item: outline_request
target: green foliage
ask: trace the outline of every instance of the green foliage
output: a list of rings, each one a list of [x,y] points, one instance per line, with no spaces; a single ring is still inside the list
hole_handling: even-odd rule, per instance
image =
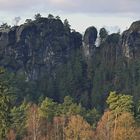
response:
[[[27,113],[27,111],[28,107],[29,107],[27,103],[23,102],[20,106],[14,106],[11,110],[11,123],[12,121],[11,130],[12,128],[15,132],[16,130],[16,135],[17,139],[21,139],[21,137],[25,134],[26,130]]]
[[[1,74],[5,73],[5,69],[1,67],[0,68],[0,74]]]
[[[76,102],[75,104],[73,98],[69,97],[71,96],[66,96],[64,99],[63,105],[62,103],[60,106],[61,111],[60,109],[61,113],[61,114],[68,115],[66,116],[81,114],[81,116],[84,110],[80,104],[78,105]]]
[[[43,99],[43,103],[42,101],[39,111],[40,109],[40,116],[47,119],[47,120],[52,121],[53,117],[56,115],[57,111],[57,103],[55,102],[51,99],[46,97],[44,101]]]
[[[55,18],[60,20],[60,17],[59,16],[55,16],[57,17]]]
[[[48,17],[48,19],[54,19],[54,16],[51,14],[49,14]]]
[[[124,112],[128,112],[133,113],[133,97],[129,95],[120,94],[116,94],[116,92],[110,92],[110,94],[108,98],[107,99],[107,104],[109,105],[109,109],[115,113],[120,114]]]
[[[92,109],[87,111],[85,118],[89,124],[90,124],[94,127],[92,128],[96,128],[96,126],[99,120],[101,115],[100,114],[98,110],[94,108]]]
[[[34,20],[37,20],[41,18],[41,14],[40,13],[36,13],[38,14],[35,14],[34,18],[36,19]]]
[[[91,27],[86,30],[84,37],[79,33],[74,30],[71,30],[70,25],[67,19],[62,22],[59,16],[55,17],[49,13],[48,18],[41,17],[39,13],[35,15],[35,20],[27,19],[25,24],[24,24],[19,27],[14,27],[12,28],[6,24],[1,25],[0,29],[6,31],[0,35],[2,38],[0,42],[0,64],[8,69],[6,70],[0,67],[0,140],[6,139],[6,135],[9,129],[13,129],[16,133],[17,139],[21,139],[26,130],[26,120],[28,115],[26,114],[27,106],[24,101],[39,104],[39,115],[38,112],[38,107],[33,108],[37,114],[38,126],[40,125],[40,117],[50,125],[53,121],[54,118],[61,122],[61,117],[67,118],[73,115],[80,115],[83,117],[95,128],[101,114],[106,109],[106,99],[110,110],[114,113],[121,114],[125,112],[129,112],[133,115],[133,103],[135,106],[135,115],[138,121],[140,118],[140,104],[139,102],[140,98],[139,94],[140,88],[140,63],[139,58],[135,57],[135,52],[139,54],[139,50],[135,51],[135,49],[139,44],[139,39],[133,42],[132,47],[128,48],[134,53],[134,59],[125,58],[122,54],[122,49],[120,46],[120,34],[116,33],[109,35],[105,28],[101,28],[99,34],[102,43],[97,47],[94,46],[97,36],[97,30],[95,27]],[[84,38],[84,42],[88,47],[86,48],[90,50],[90,57],[87,59],[83,53],[82,38]],[[34,116],[31,111],[30,122]],[[136,30],[133,34],[134,38],[137,36]],[[116,92],[111,92],[108,98],[107,98],[109,91],[118,91]],[[120,94],[122,93],[127,93],[128,95]],[[18,41],[13,41],[18,39]]]
[[[64,21],[64,27],[66,32],[70,32],[70,25],[68,20],[66,18]]]
[[[140,124],[140,99],[135,106],[135,117],[138,123],[139,122]]]
[[[0,28],[4,30],[5,29],[10,29],[12,27],[6,23],[3,23],[0,27]]]
[[[27,19],[26,18],[25,23],[29,23],[28,24],[32,22],[32,19]]]
[[[107,39],[108,44],[109,43],[118,44],[118,43],[120,39],[120,34],[118,33],[114,33],[110,35],[109,35]]]
[[[101,28],[99,32],[99,33],[101,40],[105,39],[108,35],[108,33],[106,29],[105,28]]]
[[[10,113],[12,105],[12,99],[13,101],[12,95],[11,97],[12,92],[10,87],[4,83],[3,84],[0,80],[0,138],[1,140],[5,140],[5,138],[11,124],[11,118]]]
[[[74,30],[71,30],[70,25],[67,19],[62,22],[59,16],[55,17],[49,13],[48,18],[42,17],[39,13],[35,15],[35,20],[27,19],[25,24],[17,28],[24,29],[21,33],[21,40],[16,44],[14,42],[14,33],[14,28],[10,28],[10,33],[8,36],[13,37],[7,40],[11,40],[8,46],[2,45],[0,47],[0,64],[7,68],[6,73],[0,72],[4,81],[9,81],[8,85],[14,89],[16,98],[16,105],[20,104],[24,100],[31,102],[37,103],[41,101],[46,97],[52,98],[55,101],[62,103],[65,96],[70,95],[77,103],[77,105],[72,105],[76,108],[80,108],[79,105],[80,104],[88,109],[95,108],[100,112],[103,112],[106,107],[106,103],[105,103],[107,96],[110,91],[117,91],[131,95],[132,95],[136,104],[140,98],[139,94],[140,88],[140,64],[139,59],[135,58],[136,59],[129,60],[123,57],[120,45],[120,34],[118,33],[108,35],[106,28],[101,28],[99,32],[100,37],[103,41],[98,48],[93,46],[97,37],[97,29],[93,27],[88,28],[84,36],[86,44],[90,43],[89,49],[91,49],[91,55],[89,59],[85,59],[85,55],[83,54],[82,35]],[[6,23],[3,27],[7,27]],[[91,38],[88,36],[91,35]]]

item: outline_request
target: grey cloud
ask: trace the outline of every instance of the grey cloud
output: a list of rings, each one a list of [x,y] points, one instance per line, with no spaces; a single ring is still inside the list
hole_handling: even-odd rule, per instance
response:
[[[38,10],[40,11],[44,11],[50,9],[56,11],[58,10],[64,12],[68,12],[87,13],[127,13],[131,13],[138,14],[140,11],[140,7],[139,9],[140,4],[140,0],[10,0],[13,2],[9,2],[9,0],[0,0],[0,11],[19,12],[24,12],[29,11],[33,8]]]

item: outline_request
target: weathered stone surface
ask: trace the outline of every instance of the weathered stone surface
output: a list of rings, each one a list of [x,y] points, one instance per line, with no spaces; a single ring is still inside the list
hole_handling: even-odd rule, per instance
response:
[[[84,35],[84,39],[83,40],[86,45],[89,44],[90,45],[94,45],[97,38],[97,29],[93,26],[88,28],[87,28]]]
[[[108,64],[112,67],[114,67],[116,62],[118,58],[118,56],[119,58],[121,54],[120,43],[120,35],[118,33],[114,33],[112,34],[107,36],[107,37],[103,44],[102,43],[100,47],[101,49],[101,57],[103,62],[108,65]]]
[[[124,31],[121,38],[119,34],[115,34],[107,35],[102,43],[97,47],[95,46],[95,42],[97,38],[97,29],[93,26],[86,29],[85,33],[83,37],[83,42],[82,39],[82,35],[77,32],[71,32],[70,30],[66,29],[64,25],[61,20],[57,19],[40,18],[40,19],[33,21],[29,23],[26,23],[20,26],[16,26],[11,28],[0,30],[0,65],[5,67],[16,72],[18,71],[22,71],[27,74],[28,79],[38,79],[36,78],[45,71],[48,72],[53,70],[58,65],[65,63],[69,58],[72,52],[78,49],[83,49],[84,55],[88,58],[93,58],[96,64],[97,57],[101,59],[106,63],[110,63],[110,61],[112,66],[117,59],[118,56],[120,56],[131,59],[138,58],[140,57],[140,21],[134,22],[128,30]]]
[[[90,26],[92,27],[87,28],[84,35],[83,40],[83,47],[84,53],[86,57],[90,57],[93,53],[93,51],[95,47],[95,42],[97,38],[97,30],[94,26]]]
[[[123,56],[131,59],[135,58],[139,58],[140,56],[140,21],[137,21],[133,23],[132,24],[129,29],[123,32],[122,36],[121,43],[123,54]]]
[[[58,65],[64,62],[69,56],[71,52],[71,50],[78,48],[82,45],[82,37],[80,33],[74,32],[70,32],[66,31],[63,24],[61,20],[57,19],[40,18],[40,19],[33,21],[29,23],[26,23],[18,27],[13,27],[9,29],[1,31],[0,34],[0,65],[6,67],[15,71],[18,71],[23,70],[26,74],[29,80],[30,79],[35,79],[44,71],[48,72],[57,65]]]

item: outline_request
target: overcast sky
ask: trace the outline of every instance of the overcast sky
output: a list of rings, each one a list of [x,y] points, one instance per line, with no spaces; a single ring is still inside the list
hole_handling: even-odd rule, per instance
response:
[[[54,15],[58,15],[60,16],[62,20],[66,18],[68,19],[72,27],[73,28],[82,33],[89,26],[94,26],[98,28],[105,27],[109,29],[111,31],[117,31],[120,26],[120,30],[124,30],[130,26],[130,25],[133,21],[140,20],[140,0],[0,0],[0,22],[9,22],[7,23],[13,24],[13,20],[15,16],[16,17],[20,16],[22,20],[20,21],[22,22],[27,18],[33,18],[36,13],[40,13],[44,16],[46,16],[50,13]]]

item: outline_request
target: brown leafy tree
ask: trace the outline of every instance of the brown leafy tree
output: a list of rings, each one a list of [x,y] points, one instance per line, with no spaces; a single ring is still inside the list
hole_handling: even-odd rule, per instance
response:
[[[133,115],[127,112],[125,113],[124,113],[120,116],[118,117],[117,122],[116,134],[117,138],[116,136],[115,140],[137,140],[137,136],[136,131],[135,121]]]
[[[113,124],[112,121],[111,112],[110,111],[106,111],[99,122],[98,123],[96,130],[95,137],[96,140],[112,140],[112,133],[113,127],[112,129]]]
[[[7,140],[16,140],[16,134],[14,130],[12,129],[10,129],[7,135]]]
[[[78,115],[74,116],[71,116],[69,119],[68,125],[66,126],[65,131],[66,132],[64,132],[66,136],[66,140],[92,140],[93,138],[94,133],[92,129],[91,130],[91,126],[83,119],[84,118]]]
[[[38,107],[38,106],[34,104],[32,105],[31,105],[28,111],[28,115],[27,124],[28,134],[29,140],[31,139],[32,140],[40,140],[40,119]]]
[[[54,117],[53,123],[54,129],[54,140],[65,140],[64,130],[65,124],[66,126],[67,118],[64,116],[59,116],[61,117],[57,116],[59,117]]]

